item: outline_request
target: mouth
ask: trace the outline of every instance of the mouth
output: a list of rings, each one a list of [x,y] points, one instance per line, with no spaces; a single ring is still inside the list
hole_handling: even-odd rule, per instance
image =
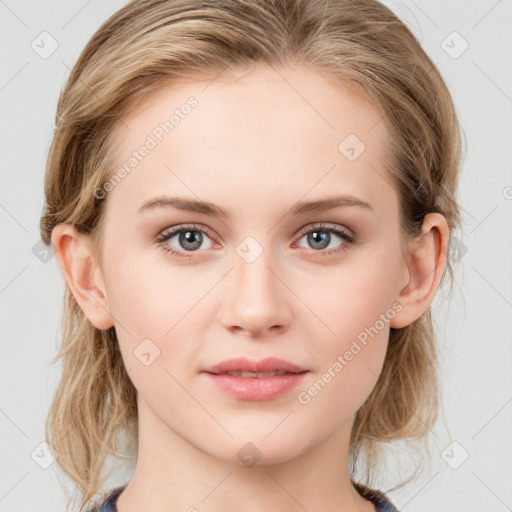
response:
[[[308,370],[298,365],[282,359],[270,357],[259,361],[248,360],[244,356],[224,361],[203,371],[214,386],[226,394],[239,400],[260,401],[271,400],[287,393],[299,386]]]
[[[283,370],[275,370],[277,371],[263,372],[255,372],[257,373],[246,371],[229,371],[221,373],[213,373],[216,375],[226,375],[244,378],[266,378],[284,375],[291,375],[300,373],[304,373],[307,371],[301,372],[290,372]]]
[[[263,378],[279,376],[287,374],[296,374],[309,371],[308,370],[294,363],[278,358],[270,357],[257,361],[251,360],[243,357],[229,359],[209,368],[204,369],[203,372],[219,375],[229,375],[244,378]]]

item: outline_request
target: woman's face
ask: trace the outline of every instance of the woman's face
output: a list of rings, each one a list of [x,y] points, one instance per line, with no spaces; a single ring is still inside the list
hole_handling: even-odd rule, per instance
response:
[[[347,439],[355,414],[373,389],[381,371],[395,312],[400,309],[399,292],[408,283],[400,250],[398,197],[384,168],[386,132],[381,112],[353,90],[312,70],[298,67],[278,70],[257,66],[238,78],[179,84],[161,91],[120,125],[112,158],[112,170],[119,176],[108,185],[101,268],[107,299],[126,368],[138,392],[139,419],[170,441],[178,436],[200,450],[227,461],[237,462],[243,450],[254,450],[262,463],[274,463],[295,457],[337,433]],[[204,370],[228,359],[243,357],[255,361],[270,357],[284,359],[308,371],[279,394],[244,395],[240,376],[241,395],[234,396],[219,388]],[[211,209],[224,211],[225,215],[210,214]]]

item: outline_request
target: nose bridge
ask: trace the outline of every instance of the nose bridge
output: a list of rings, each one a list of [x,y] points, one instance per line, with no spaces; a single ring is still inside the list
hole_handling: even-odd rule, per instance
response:
[[[274,251],[270,248],[265,248],[252,237],[247,237],[236,248],[233,257],[234,268],[230,277],[228,289],[224,301],[222,319],[224,326],[229,329],[238,328],[251,333],[262,332],[276,326],[284,327],[289,320],[288,300],[286,293],[286,288],[274,274],[279,272]]]

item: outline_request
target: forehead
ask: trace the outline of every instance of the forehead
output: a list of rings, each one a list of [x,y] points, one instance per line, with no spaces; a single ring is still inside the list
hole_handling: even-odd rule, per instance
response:
[[[277,198],[294,203],[304,196],[336,191],[364,196],[366,200],[384,204],[395,197],[384,169],[387,131],[382,112],[375,104],[349,84],[317,70],[302,67],[274,68],[267,66],[255,66],[245,72],[171,84],[161,89],[132,111],[117,128],[111,155],[111,172],[124,167],[128,175],[110,194],[140,205],[152,196],[168,192],[192,195],[215,202],[229,201],[233,194],[242,199],[241,206],[257,200],[257,191],[267,191],[262,197],[267,202]]]

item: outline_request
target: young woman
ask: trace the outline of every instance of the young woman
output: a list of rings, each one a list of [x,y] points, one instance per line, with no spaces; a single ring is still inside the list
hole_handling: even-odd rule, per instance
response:
[[[53,246],[66,283],[62,346],[63,374],[48,417],[47,434],[61,468],[77,484],[83,509],[124,512],[266,510],[341,512],[397,510],[384,492],[373,487],[383,465],[385,443],[395,440],[424,440],[437,415],[436,345],[429,306],[451,265],[447,257],[452,229],[460,224],[456,192],[461,153],[460,130],[448,89],[434,65],[406,26],[388,9],[375,0],[255,0],[247,1],[135,0],[106,20],[84,49],[60,97],[45,182],[47,208],[41,220],[42,239]],[[123,433],[136,449],[136,468],[130,482],[101,496],[107,455],[126,458],[120,446]]]

